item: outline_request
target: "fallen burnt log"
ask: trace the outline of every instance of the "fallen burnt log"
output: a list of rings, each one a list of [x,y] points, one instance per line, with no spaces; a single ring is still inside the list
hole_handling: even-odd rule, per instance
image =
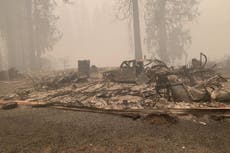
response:
[[[51,106],[48,108],[53,108],[55,109],[71,111],[86,112],[104,114],[114,115],[118,116],[131,118],[135,120],[138,119],[147,120],[151,120],[152,123],[156,123],[160,119],[172,124],[173,124],[177,123],[178,119],[178,117],[182,117],[186,116],[191,115],[202,118],[202,117],[207,116],[211,119],[218,121],[219,121],[230,118],[230,108],[214,108],[194,109],[163,109],[143,110],[110,110],[100,109],[85,107],[80,107],[60,106]]]
[[[230,107],[216,108],[206,107],[208,108],[184,108],[156,109],[150,109],[130,110],[131,109],[124,110],[102,109],[90,107],[82,106],[69,105],[40,102],[17,101],[16,100],[17,105],[30,106],[34,108],[45,108],[43,107],[62,110],[72,111],[85,112],[94,113],[105,114],[114,115],[118,116],[131,118],[135,120],[138,119],[148,120],[151,119],[151,122],[155,122],[156,120],[160,118],[170,123],[176,123],[178,117],[182,117],[188,115],[192,115],[198,117],[209,116],[210,119],[218,120],[222,120],[230,118]],[[0,101],[0,105],[4,105],[10,103],[7,101]]]
[[[8,110],[13,109],[18,107],[18,104],[15,102],[8,102],[4,104],[3,103],[2,109],[4,110]]]
[[[102,114],[113,115],[128,118],[130,118],[134,120],[138,119],[146,122],[146,121],[151,124],[160,125],[164,125],[175,124],[181,119],[182,119],[187,116],[190,118],[192,116],[190,115],[195,116],[189,120],[202,125],[207,125],[207,123],[205,122],[199,121],[200,119],[198,118],[203,118],[204,116],[207,120],[208,115],[208,119],[218,121],[223,121],[226,119],[230,119],[230,108],[221,108],[215,109],[211,108],[201,109],[169,109],[165,110],[165,109],[144,110],[111,110],[99,109],[83,107],[58,106],[57,106],[50,106],[49,108],[68,111],[75,111],[79,112],[96,113]]]

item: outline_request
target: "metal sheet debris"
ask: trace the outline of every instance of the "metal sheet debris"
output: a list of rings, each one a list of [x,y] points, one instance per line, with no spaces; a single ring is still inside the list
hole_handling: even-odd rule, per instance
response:
[[[139,61],[133,60],[123,62],[118,70],[108,71],[102,71],[98,69],[98,74],[103,74],[103,78],[94,76],[93,78],[89,76],[83,77],[80,72],[70,71],[61,72],[54,75],[48,75],[41,77],[33,78],[34,88],[21,90],[16,92],[18,94],[12,99],[17,99],[31,101],[45,102],[51,104],[65,104],[75,106],[81,106],[111,110],[123,110],[132,109],[130,110],[165,108],[163,109],[178,108],[201,108],[227,106],[230,99],[230,91],[223,85],[228,81],[215,71],[214,66],[208,68],[207,65],[208,60],[206,55],[202,54],[200,60],[194,59],[193,58],[191,66],[184,66],[176,68],[167,66],[164,62],[156,59]]]

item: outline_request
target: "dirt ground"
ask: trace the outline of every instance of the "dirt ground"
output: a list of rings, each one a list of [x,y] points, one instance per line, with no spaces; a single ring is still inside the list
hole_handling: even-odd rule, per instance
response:
[[[33,108],[22,106],[12,110],[0,110],[0,153],[230,153],[230,120],[220,122],[203,120],[207,125],[201,124],[192,120],[179,120],[179,122],[175,124],[160,122],[157,124],[150,121],[136,120],[109,115],[58,110],[49,108]],[[3,95],[11,93],[16,89],[23,87],[28,86],[28,82],[17,82],[5,83],[0,83],[0,95]]]
[[[211,121],[206,125],[198,124],[194,122],[182,120],[175,124],[151,124],[150,122],[139,120],[134,121],[134,120],[127,118],[123,118],[116,116],[88,113],[67,111],[44,108],[36,109],[20,106],[22,107],[12,110],[6,111],[0,110],[0,152],[3,153],[230,153],[230,122],[228,121],[221,122]]]

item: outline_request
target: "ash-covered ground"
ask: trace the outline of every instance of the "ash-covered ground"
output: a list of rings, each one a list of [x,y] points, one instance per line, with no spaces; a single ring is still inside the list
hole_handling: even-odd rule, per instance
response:
[[[181,120],[175,124],[171,124],[163,122],[155,123],[154,124],[150,121],[136,120],[132,120],[128,118],[123,118],[115,116],[99,114],[78,112],[67,111],[44,108],[38,109],[34,109],[27,107],[20,107],[20,108],[8,111],[0,110],[0,152],[5,153],[100,153],[104,152],[111,153],[230,153],[230,123],[227,119],[223,122],[210,121],[205,125],[189,120]],[[202,120],[207,121],[204,117]]]
[[[7,153],[107,153],[230,153],[230,120],[226,119],[217,121],[212,119],[208,116],[197,117],[193,115],[180,116],[176,120],[172,122],[163,116],[149,116],[145,118],[139,118],[135,120],[125,117],[99,113],[59,110],[50,107],[44,108],[35,108],[19,105],[18,108],[9,110],[0,110],[0,152]],[[168,101],[160,98],[156,99],[157,95],[153,84],[143,84],[141,85],[97,80],[82,82],[75,82],[60,84],[60,76],[54,76],[54,78],[39,82],[39,87],[30,79],[0,82],[0,95],[2,100],[7,99],[8,102],[13,101],[42,102],[54,104],[70,104],[70,106],[86,106],[94,108],[100,108],[108,110],[124,110],[128,109],[135,110],[155,109],[186,108],[229,108],[229,103],[207,102],[178,102]],[[223,83],[225,88],[229,87],[229,82]],[[50,90],[50,85],[50,81],[52,85]],[[68,78],[72,75],[67,75]]]
[[[198,118],[188,116],[181,118],[175,123],[171,123],[164,120],[164,118],[151,118],[143,120],[142,119],[134,120],[117,116],[93,113],[58,110],[49,108],[34,108],[23,106],[19,106],[19,108],[11,110],[0,110],[0,152],[5,153],[100,153],[104,152],[113,153],[230,153],[230,120],[218,121],[210,120],[206,117]],[[8,83],[9,84],[2,83],[0,87],[2,95],[11,94],[16,88],[28,88],[32,86],[29,82],[19,81]]]

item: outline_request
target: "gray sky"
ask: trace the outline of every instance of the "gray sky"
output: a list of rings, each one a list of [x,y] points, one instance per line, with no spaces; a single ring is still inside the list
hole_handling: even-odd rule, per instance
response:
[[[114,66],[119,65],[122,60],[127,59],[131,59],[135,56],[130,45],[130,33],[128,29],[129,25],[127,21],[116,21],[113,15],[113,0],[77,0],[74,5],[64,5],[60,3],[57,11],[60,16],[60,20],[58,24],[60,29],[63,33],[63,39],[54,47],[54,51],[50,54],[57,58],[67,58],[72,61],[76,59],[90,59],[95,64],[99,66]],[[191,48],[188,51],[191,57],[198,56],[199,52],[201,51],[207,54],[211,59],[220,59],[226,55],[230,55],[230,46],[228,41],[230,33],[230,15],[230,0],[202,0],[200,8],[201,8],[201,16],[191,25],[191,29],[193,40]]]
[[[204,51],[206,53],[214,60],[214,59],[218,59],[223,57],[226,55],[230,55],[230,47],[229,43],[230,29],[230,1],[228,0],[202,0],[201,7],[201,16],[197,19],[197,23],[193,24],[191,31],[192,31],[193,43],[190,50],[189,49],[189,53],[194,52]]]

